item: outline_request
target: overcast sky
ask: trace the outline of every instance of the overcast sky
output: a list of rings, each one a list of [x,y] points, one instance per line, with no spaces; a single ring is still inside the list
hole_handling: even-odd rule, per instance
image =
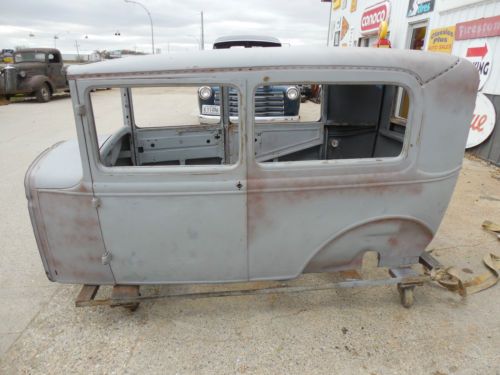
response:
[[[200,37],[200,11],[204,10],[205,28],[205,48],[209,49],[215,38],[222,35],[247,34],[268,35],[278,37],[283,43],[293,45],[324,45],[326,41],[330,3],[323,3],[319,0],[219,0],[215,1],[199,0],[140,0],[150,11],[154,20],[155,48],[161,48],[162,52],[193,50],[198,48]],[[76,52],[75,41],[77,39],[81,51],[128,49],[147,52],[151,51],[150,27],[146,12],[138,5],[126,3],[122,0],[4,0],[0,14],[0,48],[13,48],[17,46],[34,47],[54,47],[54,35],[58,36],[57,47],[64,52]],[[114,36],[117,31],[120,35]]]

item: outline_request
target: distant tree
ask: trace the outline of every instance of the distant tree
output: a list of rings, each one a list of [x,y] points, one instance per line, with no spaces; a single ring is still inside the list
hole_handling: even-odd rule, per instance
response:
[[[109,51],[105,50],[95,50],[94,53],[98,54],[98,55],[101,60],[105,59],[109,59],[110,58],[109,54],[110,55]]]

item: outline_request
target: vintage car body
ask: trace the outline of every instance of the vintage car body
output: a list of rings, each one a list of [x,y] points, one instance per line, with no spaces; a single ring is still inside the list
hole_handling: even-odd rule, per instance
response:
[[[294,278],[303,273],[360,268],[362,255],[369,250],[378,252],[380,266],[399,267],[416,263],[436,232],[448,205],[461,166],[478,83],[477,70],[466,60],[453,56],[409,51],[362,49],[309,49],[305,51],[288,48],[267,50],[218,50],[165,56],[148,56],[71,67],[68,76],[74,108],[78,139],[59,143],[42,153],[27,170],[25,183],[30,215],[42,261],[49,279],[63,283],[139,285],[144,284],[226,282]],[[255,122],[253,94],[258,86],[303,82],[334,83],[338,85],[396,84],[405,88],[412,102],[404,137],[384,137],[377,141],[383,152],[373,149],[369,157],[338,159],[338,138],[329,138],[342,128],[332,123],[330,110],[326,105],[320,121],[312,123],[291,123],[264,126]],[[198,126],[189,130],[182,128],[141,129],[134,127],[128,87],[163,84],[226,85],[240,92],[240,119],[238,131],[233,132],[225,109],[221,125]],[[185,136],[190,131],[215,141],[209,146],[216,150],[220,134],[231,136],[240,152],[220,156],[221,165],[148,165],[151,160],[158,162],[158,155],[174,154],[176,159],[187,159],[186,152],[206,153],[213,149],[201,145],[193,151],[165,146],[167,140]],[[89,92],[98,87],[122,87],[125,127],[108,138],[97,138]],[[287,160],[287,155],[298,150],[300,156],[312,146],[326,147],[329,156],[320,160]],[[361,112],[358,107],[340,103],[351,112]],[[349,135],[339,136],[340,144],[349,143]],[[395,143],[401,146],[401,153],[390,151]],[[354,145],[362,144],[362,138],[356,136]],[[157,148],[147,147],[154,139]]]
[[[68,89],[68,85],[66,77],[66,72],[60,51],[52,48],[31,48],[18,50],[13,54],[14,64],[8,65],[2,69],[0,76],[0,94],[8,98],[15,95],[20,94],[35,96],[39,102],[49,102],[53,94],[59,91]]]

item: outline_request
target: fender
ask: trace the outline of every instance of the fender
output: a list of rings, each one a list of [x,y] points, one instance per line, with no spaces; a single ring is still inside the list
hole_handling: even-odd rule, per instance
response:
[[[434,233],[428,226],[418,219],[413,217],[380,217],[371,219],[363,223],[358,223],[342,231],[326,242],[310,259],[302,272],[326,272],[357,269],[361,267],[362,259],[365,252],[373,251],[378,253],[379,261],[379,266],[386,267],[408,265],[418,263],[418,258],[433,238]]]
[[[55,91],[55,87],[56,87],[52,81],[47,76],[43,75],[36,75],[31,77],[30,77],[22,82],[19,86],[19,90],[25,92],[29,93],[37,91],[44,83],[48,84],[53,94]]]

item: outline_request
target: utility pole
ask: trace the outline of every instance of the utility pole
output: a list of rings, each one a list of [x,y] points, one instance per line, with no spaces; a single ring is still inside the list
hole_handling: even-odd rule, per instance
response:
[[[130,3],[138,5],[143,8],[143,9],[147,14],[149,18],[151,30],[151,40],[152,50],[152,54],[155,54],[154,40],[153,23],[151,14],[147,7],[141,3],[137,1],[129,0],[124,0],[126,3]]]
[[[201,11],[201,44],[201,50],[204,50],[204,24],[203,11]]]
[[[75,40],[75,45],[77,53],[77,59],[79,62],[80,58],[79,49],[79,44],[77,40]]]

